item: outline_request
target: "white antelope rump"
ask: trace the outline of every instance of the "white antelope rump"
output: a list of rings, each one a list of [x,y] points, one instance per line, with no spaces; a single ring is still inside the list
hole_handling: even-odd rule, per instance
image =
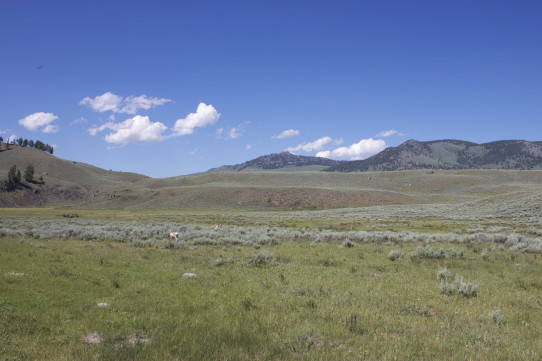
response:
[[[169,238],[173,239],[178,240],[178,236],[179,232],[173,232],[170,228],[169,233]]]

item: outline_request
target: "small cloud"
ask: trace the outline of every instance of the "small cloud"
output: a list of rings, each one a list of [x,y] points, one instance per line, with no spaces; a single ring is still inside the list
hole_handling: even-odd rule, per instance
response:
[[[10,132],[12,131],[8,129],[7,129],[0,129],[0,135],[6,134]]]
[[[94,98],[86,97],[79,102],[79,105],[85,105],[92,109],[93,111],[98,112],[102,112],[111,111],[115,112],[118,111],[120,103],[121,103],[123,98],[110,92],[107,92]]]
[[[378,137],[389,137],[394,135],[403,136],[405,135],[401,133],[400,133],[396,130],[386,130],[388,131],[383,131],[377,134]]]
[[[241,137],[249,123],[247,120],[246,122],[242,123],[235,127],[233,127],[228,130],[227,130],[223,128],[218,128],[215,132],[215,137],[218,139],[222,139],[227,140],[236,139],[240,137]]]
[[[33,131],[40,131],[44,133],[54,133],[58,132],[59,128],[56,124],[50,124],[59,117],[51,113],[38,112],[29,115],[19,120],[19,124],[23,126],[28,130]]]
[[[150,121],[148,116],[143,116],[137,115],[119,123],[109,122],[99,127],[88,129],[89,134],[94,135],[104,130],[108,129],[113,131],[104,137],[105,141],[109,143],[116,143],[121,145],[125,145],[129,143],[138,144],[158,143],[166,139],[166,138],[162,133],[168,129],[163,123]]]
[[[87,119],[85,117],[81,117],[79,118],[74,120],[69,124],[71,125],[83,123],[87,122]]]
[[[329,151],[321,151],[316,154],[317,157],[330,158],[346,158],[352,160],[363,159],[375,154],[381,151],[386,148],[386,144],[382,139],[375,140],[371,138],[367,139],[363,139],[358,142],[351,145],[347,147],[342,147]]]
[[[248,150],[252,149],[252,145],[248,144],[246,144],[245,149],[245,150],[249,151]]]
[[[223,139],[227,140],[239,138],[242,134],[242,130],[238,127],[233,127],[226,131],[226,130],[222,128],[218,128],[215,132],[215,137],[218,139]]]
[[[300,144],[295,147],[291,147],[286,149],[287,151],[294,152],[299,151],[310,152],[322,149],[325,145],[333,141],[334,140],[330,137],[326,136],[316,140],[316,141],[304,143]]]
[[[195,149],[194,149],[188,153],[190,154],[188,155],[194,155],[200,150],[197,148]]]
[[[181,136],[191,134],[193,133],[195,128],[200,127],[205,127],[216,123],[219,119],[220,115],[212,105],[207,105],[204,103],[200,103],[197,108],[196,113],[191,113],[186,116],[186,118],[182,118],[177,120],[173,128],[175,136]]]
[[[232,127],[228,132],[228,139],[235,139],[241,136],[240,128],[236,127]]]
[[[299,135],[299,130],[289,129],[287,130],[285,130],[279,134],[271,137],[271,139],[283,139]]]
[[[123,105],[119,112],[120,113],[134,114],[140,109],[148,110],[150,108],[162,105],[171,101],[170,99],[162,98],[150,98],[145,95],[141,95],[139,96],[131,96],[125,97],[123,101]]]
[[[103,94],[95,97],[94,98],[86,97],[79,102],[79,105],[87,106],[96,112],[103,112],[110,111],[116,113],[135,114],[140,109],[148,110],[150,108],[162,105],[171,101],[170,99],[162,98],[156,98],[147,97],[146,95],[122,97],[110,92],[107,92]]]

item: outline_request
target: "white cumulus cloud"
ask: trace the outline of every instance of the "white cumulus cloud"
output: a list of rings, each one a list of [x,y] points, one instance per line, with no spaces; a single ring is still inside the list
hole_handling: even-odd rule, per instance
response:
[[[289,129],[287,130],[285,130],[279,134],[271,137],[271,139],[283,139],[299,135],[299,130]]]
[[[40,131],[44,133],[54,133],[58,132],[59,128],[58,126],[51,123],[59,117],[51,113],[38,112],[29,115],[19,120],[19,124],[23,126],[28,130],[33,131]]]
[[[308,142],[300,144],[294,147],[287,148],[286,150],[292,152],[300,151],[309,152],[316,151],[321,149],[327,144],[333,141],[334,140],[330,137],[327,136],[320,138],[312,142]]]
[[[106,123],[99,127],[95,128],[91,128],[88,130],[91,135],[95,135],[99,132],[109,129],[113,131],[104,137],[105,141],[109,143],[115,143],[123,145],[130,143],[139,144],[153,143],[160,142],[167,138],[162,133],[168,129],[163,123],[150,121],[148,116],[143,116],[137,115],[120,123],[110,122]]]
[[[174,132],[174,135],[179,136],[187,135],[193,133],[195,128],[200,127],[205,127],[216,123],[220,116],[220,115],[212,105],[208,105],[204,103],[200,103],[197,108],[196,113],[191,113],[186,116],[186,118],[182,118],[177,120],[173,128]]]
[[[94,98],[86,97],[79,102],[79,104],[87,106],[97,112],[103,112],[110,111],[116,113],[135,114],[140,109],[148,110],[150,108],[162,105],[171,101],[170,99],[162,98],[155,98],[147,97],[146,95],[122,97],[111,92],[107,92],[103,94],[95,97]]]
[[[363,139],[358,142],[346,147],[340,147],[330,151],[321,151],[316,154],[317,157],[332,158],[347,158],[351,160],[362,159],[366,158],[379,152],[386,148],[386,142],[380,139],[376,140],[371,138],[367,139]]]

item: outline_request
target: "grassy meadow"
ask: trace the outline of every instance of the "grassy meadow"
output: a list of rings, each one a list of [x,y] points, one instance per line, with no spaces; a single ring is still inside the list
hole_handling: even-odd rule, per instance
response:
[[[0,360],[470,360],[537,360],[542,348],[542,257],[540,221],[533,210],[523,223],[509,215],[472,218],[463,208],[442,217],[435,208],[407,208],[412,217],[400,209],[347,209],[307,212],[128,211],[124,210],[0,209]],[[178,241],[166,239],[168,228],[180,232]],[[182,277],[186,273],[195,273],[195,277]]]
[[[537,360],[542,358],[542,238],[542,171],[499,171],[495,170],[374,172],[344,174],[309,171],[226,173],[214,173],[159,179],[101,169],[23,150],[0,158],[0,170],[16,164],[23,169],[30,155],[38,173],[47,173],[42,184],[30,184],[14,193],[1,193],[0,224],[0,361],[33,360]],[[168,239],[168,229],[178,233],[178,240]]]

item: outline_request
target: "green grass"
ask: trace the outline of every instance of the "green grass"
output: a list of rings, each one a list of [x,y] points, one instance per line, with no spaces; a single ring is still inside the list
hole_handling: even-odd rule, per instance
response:
[[[258,251],[252,247],[194,246],[181,250],[130,247],[125,243],[16,239],[0,238],[0,360],[38,359],[43,360],[337,360],[422,360],[512,360],[535,360],[542,345],[542,283],[539,278],[542,267],[540,256],[493,249],[493,245],[432,245],[446,249],[453,247],[465,252],[465,260],[413,260],[408,256],[417,244],[393,245],[366,244],[348,248],[335,243],[285,242],[264,248],[275,258],[276,265],[249,266],[246,261]],[[478,296],[469,298],[440,294],[437,276],[438,267],[446,267],[450,272],[478,285]],[[83,337],[93,332],[103,336],[102,344],[90,345],[83,342]],[[386,257],[392,249],[399,249],[405,257],[392,262]],[[492,250],[485,261],[479,253],[484,246]],[[197,273],[196,279],[182,279],[184,272]],[[98,308],[100,302],[109,303],[110,307]],[[219,257],[228,262],[216,262]]]

